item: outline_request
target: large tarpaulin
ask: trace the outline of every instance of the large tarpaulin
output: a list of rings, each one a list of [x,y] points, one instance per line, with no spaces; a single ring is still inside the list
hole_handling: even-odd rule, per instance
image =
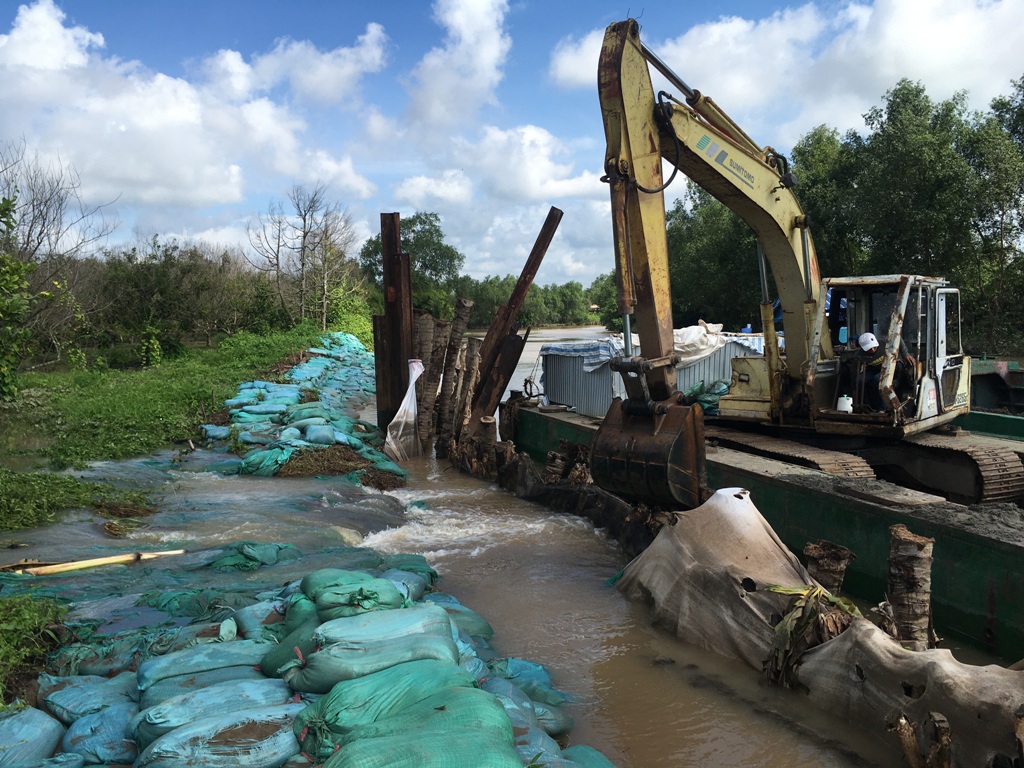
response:
[[[769,585],[788,587],[817,586],[797,559],[779,539],[751,501],[746,489],[721,489],[700,508],[674,514],[675,524],[663,527],[650,547],[628,565],[617,585],[626,596],[652,603],[654,619],[685,641],[742,660],[760,672],[775,643],[775,626],[787,611],[790,597],[765,589]],[[797,662],[796,677],[800,686],[821,708],[873,731],[884,729],[901,711],[913,723],[924,723],[933,711],[949,721],[954,765],[985,766],[998,754],[1017,757],[1016,714],[1024,704],[1024,673],[995,666],[978,667],[959,663],[948,650],[908,651],[865,618],[855,618],[842,634],[805,652]]]

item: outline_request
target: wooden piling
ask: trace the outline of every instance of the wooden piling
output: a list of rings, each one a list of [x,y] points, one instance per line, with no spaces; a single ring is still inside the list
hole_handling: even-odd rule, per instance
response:
[[[457,443],[466,432],[465,427],[469,420],[472,408],[471,403],[473,393],[476,388],[480,373],[480,350],[483,342],[478,338],[470,337],[467,342],[465,361],[462,369],[459,399],[456,408],[452,426],[452,436]]]
[[[401,251],[400,232],[400,218],[398,213],[381,213],[381,232],[384,308],[384,315],[374,317],[375,363],[377,378],[377,425],[385,431],[399,409],[408,385],[408,361],[412,356],[413,319],[412,312],[410,257]]]
[[[856,559],[856,555],[846,547],[824,540],[806,543],[803,551],[808,560],[807,568],[810,575],[824,588],[831,594],[835,596],[839,596],[847,566]]]
[[[422,378],[423,382],[422,394],[419,402],[418,421],[418,434],[424,453],[429,455],[430,445],[434,437],[435,425],[435,408],[440,380],[444,367],[449,334],[449,322],[442,320],[435,320],[432,332],[432,346],[429,357],[429,362],[425,360],[425,371]]]
[[[450,411],[450,403],[456,390],[456,380],[463,337],[473,305],[473,300],[461,298],[456,301],[453,320],[450,329],[445,357],[445,363],[437,405],[438,423],[435,453],[438,458],[448,458],[448,443],[451,433],[452,417]]]
[[[933,539],[912,534],[902,523],[890,527],[891,542],[889,564],[888,597],[897,627],[898,637],[902,645],[910,650],[928,650],[932,633],[930,597]]]

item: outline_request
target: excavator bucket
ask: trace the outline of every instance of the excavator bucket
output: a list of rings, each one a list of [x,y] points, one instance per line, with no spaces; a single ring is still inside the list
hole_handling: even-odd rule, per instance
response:
[[[595,438],[591,451],[591,473],[595,483],[605,490],[627,500],[665,508],[696,508],[709,497],[706,476],[702,410],[699,406],[667,405],[659,415],[627,413],[626,402],[617,398],[612,404]]]

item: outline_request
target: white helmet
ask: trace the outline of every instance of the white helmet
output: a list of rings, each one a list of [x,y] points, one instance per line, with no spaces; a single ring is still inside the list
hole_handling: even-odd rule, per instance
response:
[[[858,340],[858,344],[863,351],[867,351],[872,348],[878,346],[878,341],[876,337],[873,333],[868,332],[861,334]]]

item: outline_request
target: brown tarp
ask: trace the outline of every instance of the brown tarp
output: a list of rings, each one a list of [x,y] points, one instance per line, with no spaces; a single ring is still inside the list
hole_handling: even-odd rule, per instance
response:
[[[698,509],[674,514],[676,524],[663,527],[650,547],[628,565],[617,586],[626,596],[652,603],[654,620],[687,642],[745,661],[759,673],[776,640],[774,626],[786,612],[791,598],[764,589],[770,584],[792,587],[815,585],[801,564],[778,538],[743,489],[722,489]],[[950,724],[953,765],[986,767],[997,754],[1017,757],[1016,713],[1024,704],[1024,673],[997,666],[976,667],[960,663],[947,650],[907,651],[867,619],[858,618],[839,636],[805,652],[799,660],[795,677],[819,707],[872,731],[883,729],[902,711],[913,722],[924,723],[931,713],[941,713]]]

